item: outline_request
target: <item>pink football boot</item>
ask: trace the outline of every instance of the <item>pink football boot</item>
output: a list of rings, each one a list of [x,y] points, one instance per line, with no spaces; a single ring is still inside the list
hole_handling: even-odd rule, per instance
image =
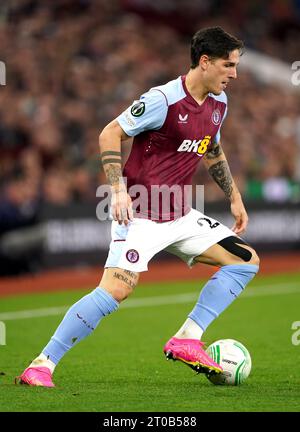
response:
[[[15,378],[15,384],[19,383],[20,384],[24,384],[32,386],[52,387],[56,387],[52,381],[52,375],[50,369],[46,367],[28,367],[21,375]]]
[[[221,373],[223,370],[221,366],[213,361],[208,355],[203,348],[204,343],[196,339],[183,339],[172,337],[166,344],[164,348],[164,352],[167,359],[179,360],[184,363],[190,367],[198,373],[204,373],[208,374]]]

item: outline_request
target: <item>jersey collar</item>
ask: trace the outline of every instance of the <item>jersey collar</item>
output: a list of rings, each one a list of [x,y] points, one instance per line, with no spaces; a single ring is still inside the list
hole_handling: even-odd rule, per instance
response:
[[[204,110],[205,106],[206,105],[209,98],[209,94],[206,98],[202,104],[200,106],[198,103],[189,92],[186,86],[186,75],[182,75],[181,78],[182,85],[185,93],[186,94],[186,98],[185,99],[191,104],[192,104],[194,109],[198,112],[200,112]]]

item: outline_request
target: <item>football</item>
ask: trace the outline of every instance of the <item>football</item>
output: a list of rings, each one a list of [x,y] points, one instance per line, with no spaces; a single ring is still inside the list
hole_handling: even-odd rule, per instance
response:
[[[223,368],[223,372],[218,374],[206,374],[207,378],[215,385],[234,385],[236,386],[241,384],[246,380],[250,373],[252,365],[250,353],[242,343],[232,339],[222,339],[211,344],[206,351],[211,358]]]

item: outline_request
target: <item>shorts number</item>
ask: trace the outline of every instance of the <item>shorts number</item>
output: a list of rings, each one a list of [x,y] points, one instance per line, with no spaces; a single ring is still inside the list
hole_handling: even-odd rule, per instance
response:
[[[215,228],[221,224],[218,222],[214,222],[214,223],[208,218],[204,217],[197,219],[197,223],[201,226],[203,226],[203,225],[202,221],[206,221],[209,225],[211,229]]]

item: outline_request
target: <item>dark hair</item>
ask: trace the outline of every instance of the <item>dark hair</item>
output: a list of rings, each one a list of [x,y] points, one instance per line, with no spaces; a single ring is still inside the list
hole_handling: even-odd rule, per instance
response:
[[[191,43],[191,67],[192,69],[196,68],[199,64],[199,60],[202,55],[205,54],[211,58],[228,58],[231,51],[238,49],[242,53],[244,46],[243,41],[239,40],[233,36],[226,32],[220,27],[215,27],[205,28],[196,32],[193,37]]]

